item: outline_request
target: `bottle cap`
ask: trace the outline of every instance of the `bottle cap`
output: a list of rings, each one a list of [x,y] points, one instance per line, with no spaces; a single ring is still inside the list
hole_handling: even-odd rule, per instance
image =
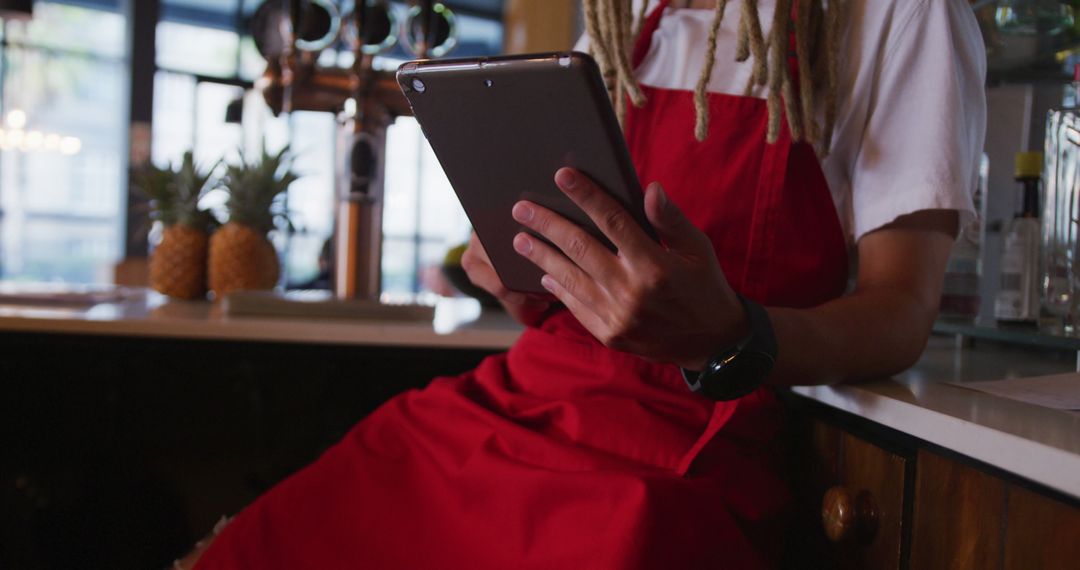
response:
[[[1035,178],[1041,177],[1044,164],[1043,152],[1020,152],[1015,155],[1015,170],[1014,175],[1016,179]]]

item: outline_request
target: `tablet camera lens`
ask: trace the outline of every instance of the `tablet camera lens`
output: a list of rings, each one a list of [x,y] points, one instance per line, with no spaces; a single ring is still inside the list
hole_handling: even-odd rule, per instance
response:
[[[490,79],[485,79],[484,83],[486,87],[490,87],[489,88],[493,86],[493,81]]]
[[[414,78],[412,81],[412,88],[417,92],[422,93],[426,91],[426,86],[422,80],[418,78]]]

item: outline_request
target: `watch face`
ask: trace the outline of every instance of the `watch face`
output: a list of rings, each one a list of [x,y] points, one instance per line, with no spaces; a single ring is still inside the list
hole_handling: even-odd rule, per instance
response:
[[[724,361],[723,365],[713,369],[703,381],[702,391],[705,395],[714,400],[723,401],[735,400],[752,392],[761,385],[771,370],[774,362],[771,356],[763,352],[749,351],[744,351]]]

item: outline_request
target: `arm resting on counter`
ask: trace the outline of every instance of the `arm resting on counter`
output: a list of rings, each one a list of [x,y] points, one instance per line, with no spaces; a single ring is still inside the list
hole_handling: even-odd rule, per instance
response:
[[[769,308],[780,350],[778,361],[769,382],[778,385],[837,383],[884,377],[901,372],[914,364],[924,349],[937,313],[945,269],[958,227],[958,214],[951,210],[925,210],[901,217],[894,222],[861,238],[857,245],[859,263],[855,289],[848,295],[811,309]]]

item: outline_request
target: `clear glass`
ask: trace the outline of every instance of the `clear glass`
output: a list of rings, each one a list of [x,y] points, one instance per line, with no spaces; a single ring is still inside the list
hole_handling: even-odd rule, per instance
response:
[[[382,254],[382,292],[387,293],[400,293],[407,294],[415,292],[416,269],[415,257],[416,253],[416,247],[414,241],[409,238],[388,238],[384,239]]]
[[[241,38],[240,45],[240,67],[239,72],[242,79],[252,81],[261,76],[265,72],[267,64],[266,60],[259,54],[252,36],[246,35]]]
[[[1045,152],[1047,159],[1044,175],[1042,224],[1043,230],[1041,256],[1043,305],[1047,312],[1059,319],[1066,334],[1075,334],[1078,314],[1077,299],[1078,276],[1076,264],[1078,259],[1078,219],[1080,215],[1080,116],[1073,110],[1052,111],[1048,116]]]
[[[10,46],[4,52],[3,126],[0,141],[0,209],[5,214],[0,221],[0,278],[24,281],[57,281],[73,283],[111,283],[112,268],[122,255],[126,180],[126,95],[127,71],[123,60],[101,55],[89,58],[81,50],[111,53],[115,46],[99,34],[124,20],[118,14],[37,3],[35,23],[40,27],[24,30],[23,39],[54,36],[51,26],[70,37],[53,39],[56,45],[77,46],[81,53]]]
[[[123,57],[125,53],[126,24],[124,14],[51,2],[35,2],[33,19],[25,21],[13,20],[6,23],[7,41],[22,46],[44,47],[74,53],[89,54],[117,58]]]
[[[291,114],[292,139],[291,148],[295,155],[293,170],[302,176],[290,186],[287,198],[287,208],[298,233],[290,239],[286,257],[286,272],[289,283],[307,282],[319,273],[319,254],[323,244],[332,236],[335,193],[335,143],[336,121],[330,113],[296,112]]]
[[[232,31],[196,26],[170,21],[160,21],[157,28],[157,65],[163,69],[216,77],[232,77],[238,74],[238,53],[240,42],[238,34]]]
[[[195,137],[195,115],[196,111],[195,94],[196,80],[190,75],[158,71],[155,76],[151,153],[153,163],[163,167],[169,164],[178,164],[184,153],[193,148]]]
[[[195,96],[195,158],[198,163],[210,165],[219,161],[235,162],[240,158],[242,150],[243,131],[240,124],[229,123],[225,121],[227,107],[236,100],[243,97],[244,89],[234,86],[208,82],[196,83]]]
[[[383,221],[383,233],[388,238],[405,238],[417,232],[418,224],[418,203],[417,196],[424,165],[421,161],[424,140],[417,121],[410,117],[400,117],[388,130],[386,141],[385,179]]]
[[[999,0],[996,15],[996,22],[998,27],[1003,33],[1018,35],[1035,35],[1039,34],[1054,35],[1059,34],[1072,27],[1074,23],[1074,17],[1073,8],[1060,0]]]
[[[401,117],[390,127],[387,137],[385,196],[383,219],[383,233],[387,244],[405,240],[422,242],[419,263],[411,257],[409,267],[401,265],[402,260],[386,261],[386,256],[395,254],[397,246],[384,245],[384,290],[398,292],[404,282],[419,286],[417,290],[408,289],[403,292],[429,291],[438,269],[447,250],[468,239],[471,227],[463,210],[433,151],[413,118]],[[394,273],[407,270],[407,275]]]

